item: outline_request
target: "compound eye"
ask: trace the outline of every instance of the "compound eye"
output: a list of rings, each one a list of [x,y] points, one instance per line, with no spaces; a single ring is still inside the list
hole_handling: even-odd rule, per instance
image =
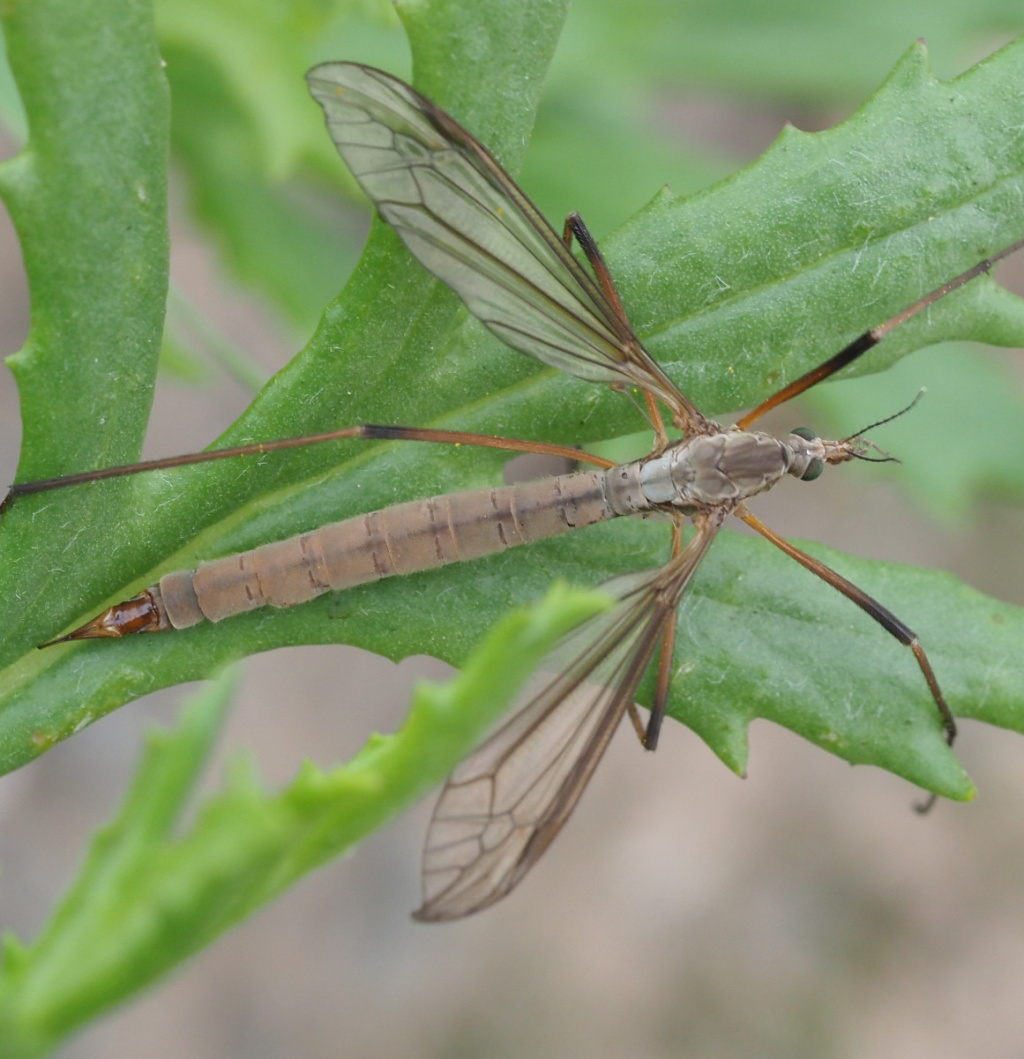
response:
[[[814,431],[806,427],[796,427],[790,432],[794,435],[803,438],[804,440],[811,441],[817,440],[817,436]],[[818,473],[820,474],[820,469]]]
[[[824,469],[824,461],[818,457],[812,457],[805,471],[800,478],[801,481],[813,481],[820,477]]]

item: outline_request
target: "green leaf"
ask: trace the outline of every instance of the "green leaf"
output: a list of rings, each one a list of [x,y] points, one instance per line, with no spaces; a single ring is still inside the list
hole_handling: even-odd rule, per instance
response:
[[[259,170],[279,177],[291,173],[304,153],[318,150],[315,138],[316,127],[301,89],[294,79],[309,62],[309,44],[336,16],[333,7],[265,0],[160,0],[154,5],[162,47],[195,62],[204,56],[215,77],[224,83],[226,96],[235,101],[244,114],[239,125],[253,132],[255,145],[253,161]]]
[[[231,674],[217,681],[185,707],[175,731],[152,735],[131,789],[117,817],[94,837],[79,874],[36,942],[29,947],[8,936],[0,985],[0,1035],[7,1058],[42,1054],[78,1026],[152,982],[313,869],[341,854],[444,778],[507,706],[540,660],[569,629],[611,603],[599,593],[572,590],[556,585],[537,608],[509,613],[469,660],[463,673],[446,685],[419,684],[407,721],[393,736],[374,736],[346,766],[324,773],[308,762],[290,785],[277,794],[263,791],[251,763],[237,762],[229,785],[206,802],[188,831],[179,830],[201,768],[210,752],[235,685]]]
[[[856,4],[799,0],[768,4],[753,0],[687,0],[649,0],[641,5],[625,5],[612,0],[591,0],[574,8],[569,30],[578,42],[570,57],[561,63],[579,84],[589,79],[600,84],[640,75],[656,85],[685,84],[716,87],[733,94],[752,93],[762,102],[768,97],[804,101],[814,107],[861,96],[880,80],[910,40],[926,39],[947,76],[1013,29],[1020,12],[997,0],[968,4],[953,0],[905,0],[896,4],[881,0],[864,0]]]
[[[151,403],[167,284],[168,240],[166,218],[168,99],[150,15],[143,6],[111,0],[85,8],[71,0],[48,0],[4,13],[8,57],[21,91],[31,132],[27,147],[0,168],[0,190],[20,236],[33,302],[32,327],[26,347],[6,361],[17,379],[22,401],[24,440],[19,474],[23,477],[136,458]],[[70,55],[74,57],[74,77],[59,74]],[[86,506],[79,512],[87,523],[92,516]],[[97,25],[115,23],[98,34]]]
[[[742,774],[746,770],[747,726],[756,717],[773,720],[854,764],[868,763],[883,767],[948,798],[967,799],[974,787],[945,745],[936,709],[910,651],[880,629],[839,594],[762,541],[731,534],[716,542],[680,612],[671,713],[697,731],[729,767]],[[1024,610],[986,597],[943,572],[849,557],[819,545],[803,544],[805,548],[907,620],[925,647],[954,714],[1021,731],[1024,666],[1019,645],[1024,641]]]
[[[225,866],[237,862],[241,851],[252,853],[253,834],[269,830],[266,813],[260,830],[247,820],[214,857],[197,857],[198,824],[184,837],[175,834],[226,715],[237,680],[229,672],[185,704],[175,731],[150,734],[144,757],[117,817],[94,835],[78,875],[34,943],[29,947],[8,933],[4,940],[3,972],[0,976],[0,1034],[7,1056],[44,1054],[78,1025],[161,973],[197,933],[196,917],[205,913],[208,921],[224,916],[226,903],[202,904],[231,878]]]
[[[174,99],[172,141],[175,157],[187,174],[192,211],[217,242],[229,267],[241,281],[258,286],[290,320],[304,328],[313,326],[323,306],[350,274],[357,252],[346,239],[343,219],[291,179],[307,157],[317,158],[323,168],[329,155],[323,148],[321,123],[309,106],[301,76],[311,63],[311,38],[327,19],[310,18],[302,5],[230,0],[163,0],[156,6],[161,43]]]
[[[684,200],[663,192],[604,246],[636,329],[686,392],[711,414],[749,405],[981,257],[1024,234],[1024,143],[1005,137],[1005,128],[1024,123],[1024,44],[1016,43],[948,85],[931,77],[922,46],[914,46],[873,100],[841,127],[813,136],[788,130],[766,157],[714,189]],[[250,462],[206,466],[60,493],[15,504],[0,529],[17,562],[0,563],[0,590],[9,605],[0,706],[0,754],[9,769],[128,699],[168,683],[203,676],[240,655],[292,643],[349,642],[396,658],[423,651],[459,663],[495,616],[516,602],[537,598],[555,576],[583,585],[664,560],[665,540],[657,525],[622,523],[462,566],[358,589],[287,612],[260,613],[174,635],[34,651],[36,645],[173,569],[405,499],[495,481],[498,457],[465,449],[351,443]],[[856,760],[874,760],[957,798],[969,794],[969,784],[942,746],[935,709],[912,658],[853,608],[762,544],[722,535],[680,616],[679,657],[698,672],[728,652],[734,684],[677,680],[672,710],[688,720],[695,701],[721,712],[718,722],[693,722],[733,767],[743,767],[742,733],[753,708]],[[363,421],[439,425],[565,442],[588,441],[639,426],[631,402],[549,371],[502,348],[408,257],[392,233],[377,224],[354,276],[302,353],[270,383],[224,442],[285,436]],[[466,44],[459,10],[406,4],[418,81],[514,168],[521,156],[555,26],[527,31],[496,2]],[[956,712],[974,711],[995,664],[980,644],[947,662],[942,632],[967,642],[961,589],[940,573],[910,577],[881,564],[866,566],[836,562],[905,618],[943,659],[935,663]],[[1023,305],[988,279],[973,284],[893,335],[863,366],[871,371],[928,342],[967,336],[1007,343],[1024,341]],[[689,607],[723,597],[730,618],[713,644],[695,636]],[[755,653],[749,673],[746,645],[781,628],[780,615],[795,615],[801,635]],[[1020,629],[1010,607],[999,611],[1001,659],[1019,657]],[[1005,691],[988,718],[1021,727],[1021,695]],[[734,593],[780,562],[786,571],[752,596]],[[871,667],[850,646],[853,627],[870,642]],[[811,631],[809,614],[825,613],[837,605],[843,616]],[[902,735],[908,717],[913,730],[903,755],[884,740]],[[1008,689],[1024,687],[1018,671],[1001,663]],[[888,737],[874,728],[899,717]],[[863,713],[884,702],[886,715]]]

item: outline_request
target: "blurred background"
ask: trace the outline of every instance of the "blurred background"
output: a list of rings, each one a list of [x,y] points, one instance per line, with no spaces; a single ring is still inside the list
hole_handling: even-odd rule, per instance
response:
[[[749,777],[739,781],[684,727],[669,724],[655,756],[621,733],[564,835],[516,895],[479,917],[448,927],[415,925],[420,851],[429,803],[391,824],[346,859],[318,872],[142,997],[83,1033],[63,1053],[76,1059],[125,1054],[222,1059],[239,1056],[785,1056],[1018,1057],[1024,1052],[1020,1007],[1024,972],[1024,742],[1001,731],[966,723],[957,749],[981,791],[974,805],[942,804],[925,820],[910,811],[917,792],[882,771],[852,768],[763,721],[754,728]],[[1022,31],[1024,18],[995,2],[906,4],[642,3],[576,0],[556,57],[521,182],[550,218],[578,209],[600,238],[668,184],[677,194],[699,189],[759,156],[787,121],[812,131],[840,122],[870,95],[914,38],[926,36],[936,73],[953,77]],[[176,164],[172,193],[172,287],[165,363],[145,455],[197,450],[219,435],[249,403],[257,386],[298,350],[356,261],[369,218],[327,141],[293,166],[266,163],[250,99],[239,99],[204,28],[190,30],[174,2],[158,3],[174,96]],[[934,395],[884,437],[907,465],[826,476],[813,490],[781,489],[759,502],[757,513],[778,531],[867,556],[941,567],[1000,599],[1024,605],[1024,493],[1019,482],[936,474],[934,454],[913,452],[913,435],[936,430],[970,378],[979,415],[989,401],[1024,400],[1024,368],[1018,351],[929,349],[905,360],[884,380],[849,383],[851,397],[823,398],[792,420],[816,423],[839,408],[859,423],[925,384]],[[0,910],[4,927],[30,940],[74,871],[91,831],[113,812],[136,763],[143,731],[173,719],[185,692],[177,688],[122,709],[0,783]],[[306,756],[327,767],[350,756],[371,734],[400,724],[415,679],[446,674],[440,662],[415,658],[398,665],[353,649],[289,649],[250,659],[221,757],[252,752],[271,785],[286,783]],[[351,58],[408,75],[406,40],[388,4],[294,5],[294,81],[317,58]],[[28,328],[28,301],[16,237],[5,217],[0,228],[0,353],[17,351]],[[8,371],[0,368],[0,482],[12,480],[20,441],[17,394]],[[5,158],[17,151],[21,129],[7,89]],[[997,274],[1010,288],[1024,292],[1024,263],[1010,260]],[[267,3],[249,11],[250,29],[272,25]],[[229,24],[231,3],[209,6]]]

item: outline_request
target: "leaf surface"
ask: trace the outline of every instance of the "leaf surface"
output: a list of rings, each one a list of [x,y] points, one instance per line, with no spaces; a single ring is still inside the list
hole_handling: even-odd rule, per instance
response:
[[[684,200],[664,191],[606,242],[605,251],[637,331],[684,391],[711,415],[748,406],[970,264],[1024,234],[1024,137],[1006,137],[1007,128],[1024,127],[1024,44],[1017,42],[948,85],[931,76],[923,47],[913,47],[874,98],[843,126],[814,136],[788,130],[762,159],[715,188]],[[245,462],[234,461],[52,494],[18,503],[4,519],[0,581],[7,615],[0,713],[0,747],[7,770],[140,693],[211,673],[232,658],[288,643],[352,642],[395,658],[422,651],[459,663],[494,618],[515,602],[537,598],[555,576],[592,585],[624,569],[663,562],[666,542],[657,525],[621,523],[463,566],[356,590],[287,612],[263,612],[170,636],[35,651],[33,647],[166,572],[398,501],[496,481],[499,460],[492,454],[430,446],[351,443]],[[501,347],[405,253],[394,234],[377,223],[356,273],[303,351],[275,378],[221,443],[287,436],[363,421],[453,427],[575,444],[637,429],[637,415],[629,400],[546,369]],[[681,613],[679,659],[715,678],[678,680],[672,710],[695,725],[733,767],[742,768],[744,727],[752,715],[771,716],[854,760],[872,760],[957,797],[970,787],[939,743],[937,717],[912,660],[841,598],[839,625],[809,617],[807,574],[789,566],[740,603],[735,591],[785,561],[768,548],[722,534]],[[990,719],[1020,728],[1023,688],[1009,644],[1020,633],[1011,608],[976,600],[999,611],[999,665],[983,649],[987,624],[964,630],[963,588],[942,575],[851,562],[836,563],[917,629],[929,650],[943,655],[943,631],[961,645],[958,665],[937,669],[957,712],[986,711]],[[535,39],[484,32],[494,51],[473,53],[450,80],[444,24],[415,24],[417,81],[516,170],[536,103],[541,63]],[[901,329],[867,359],[863,371],[875,370],[923,344],[955,337],[1024,344],[1023,303],[985,278]],[[78,446],[51,426],[26,475],[81,468]],[[689,607],[714,600],[730,617],[715,641],[693,636]],[[882,712],[917,732],[908,756],[885,747],[870,709]],[[848,637],[863,635],[892,661],[867,668]],[[775,641],[783,615],[793,615],[804,635]],[[996,699],[976,699],[996,671],[1007,676]],[[138,444],[138,422],[118,434],[125,451]],[[44,414],[27,394],[25,417]],[[728,654],[732,684],[716,668]],[[714,724],[692,710],[722,711]],[[413,24],[422,13],[415,4],[404,12]],[[977,651],[961,647],[976,632]],[[36,300],[40,321],[51,307]]]

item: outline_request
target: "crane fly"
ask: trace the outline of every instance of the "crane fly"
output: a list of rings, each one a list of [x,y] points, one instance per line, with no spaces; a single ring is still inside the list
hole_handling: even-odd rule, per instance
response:
[[[368,197],[421,263],[460,296],[471,313],[510,347],[584,380],[640,393],[655,436],[652,453],[625,466],[562,446],[451,431],[362,424],[333,432],[15,485],[8,498],[126,473],[345,438],[445,441],[569,456],[594,468],[551,478],[401,504],[162,577],[158,584],[109,609],[54,643],[182,628],[263,606],[289,607],[325,592],[460,561],[621,516],[659,513],[671,522],[671,555],[662,568],[617,577],[604,586],[616,602],[611,610],[584,623],[560,647],[566,666],[542,678],[521,709],[496,729],[450,777],[435,807],[424,852],[422,920],[449,920],[483,909],[509,893],[536,862],[569,817],[624,714],[629,714],[645,748],[654,750],[667,705],[678,604],[726,517],[734,515],[853,602],[912,652],[930,691],[947,741],[952,744],[957,727],[928,658],[915,633],[887,608],[833,570],[776,535],[747,509],[747,501],[788,476],[810,482],[828,465],[871,457],[864,433],[829,441],[801,428],[781,438],[751,428],[764,414],[846,367],[909,318],[981,274],[1024,244],[1015,243],[943,285],[775,393],[729,427],[706,418],[670,380],[635,335],[599,248],[579,216],[571,213],[559,235],[483,145],[442,110],[400,79],[354,63],[324,63],[306,75],[335,145]],[[649,718],[643,725],[633,702],[640,682],[650,668],[657,667]],[[670,441],[661,408],[683,437]],[[590,270],[570,251],[575,238]]]

